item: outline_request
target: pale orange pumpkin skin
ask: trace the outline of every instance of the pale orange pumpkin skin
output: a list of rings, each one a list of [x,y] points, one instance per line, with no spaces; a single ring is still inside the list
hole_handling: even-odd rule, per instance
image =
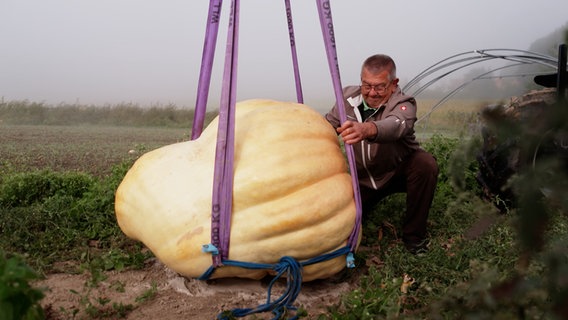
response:
[[[229,259],[257,263],[276,263],[284,256],[291,256],[300,261],[319,256],[345,246],[355,223],[355,205],[350,176],[335,131],[320,114],[302,104],[264,100],[248,100],[237,104],[236,109],[233,203]],[[214,119],[198,139],[166,146],[147,153],[138,159],[126,175],[116,192],[115,208],[118,224],[127,236],[143,242],[166,266],[187,277],[200,277],[211,265],[211,255],[202,251],[202,245],[210,243],[211,208],[218,119]],[[346,267],[345,256],[304,267],[303,281],[330,277]],[[262,278],[270,271],[224,266],[216,269],[213,278],[230,277]]]

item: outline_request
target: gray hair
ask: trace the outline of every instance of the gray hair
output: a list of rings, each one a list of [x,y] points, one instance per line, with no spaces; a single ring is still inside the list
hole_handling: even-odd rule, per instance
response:
[[[389,70],[390,80],[396,79],[396,65],[394,61],[390,56],[382,54],[376,54],[367,58],[364,62],[362,66],[362,71],[364,69],[374,74],[380,73],[385,70]]]

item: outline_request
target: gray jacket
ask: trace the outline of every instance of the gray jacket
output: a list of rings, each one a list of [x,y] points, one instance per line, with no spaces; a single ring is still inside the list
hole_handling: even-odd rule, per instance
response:
[[[378,134],[372,140],[368,139],[353,145],[357,168],[358,177],[360,185],[375,189],[379,189],[394,175],[396,167],[409,155],[420,147],[415,137],[414,124],[416,120],[416,103],[414,98],[403,94],[399,88],[384,105],[380,106],[373,114],[364,119],[358,108],[363,101],[359,86],[344,87],[343,91],[347,120],[362,122],[372,122],[376,125]],[[339,114],[336,104],[329,113],[325,116],[329,123],[336,129],[340,126]]]

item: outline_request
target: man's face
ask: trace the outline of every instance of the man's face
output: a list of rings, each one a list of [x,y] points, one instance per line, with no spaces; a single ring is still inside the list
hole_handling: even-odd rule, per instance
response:
[[[376,74],[370,72],[364,68],[361,73],[361,92],[365,101],[369,107],[377,108],[386,102],[390,97],[394,91],[398,82],[398,78],[391,80],[389,70],[384,70]]]

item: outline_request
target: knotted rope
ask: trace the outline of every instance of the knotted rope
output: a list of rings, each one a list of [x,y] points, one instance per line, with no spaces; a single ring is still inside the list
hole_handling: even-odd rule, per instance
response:
[[[269,284],[266,303],[260,305],[255,308],[236,309],[218,314],[218,319],[229,319],[232,317],[243,317],[254,313],[271,312],[276,316],[272,319],[279,319],[289,311],[295,311],[298,309],[293,305],[301,290],[302,280],[302,268],[309,265],[314,264],[336,258],[346,254],[351,255],[350,248],[346,246],[330,253],[324,254],[308,260],[300,262],[293,258],[288,256],[282,257],[278,263],[274,264],[269,264],[245,262],[232,260],[223,260],[224,266],[231,266],[249,269],[264,270],[274,270],[276,275]],[[272,291],[273,285],[286,273],[286,289],[280,297],[271,302]],[[212,275],[216,269],[212,265],[203,275],[198,278],[200,280],[208,280]],[[294,315],[291,319],[297,319]]]

